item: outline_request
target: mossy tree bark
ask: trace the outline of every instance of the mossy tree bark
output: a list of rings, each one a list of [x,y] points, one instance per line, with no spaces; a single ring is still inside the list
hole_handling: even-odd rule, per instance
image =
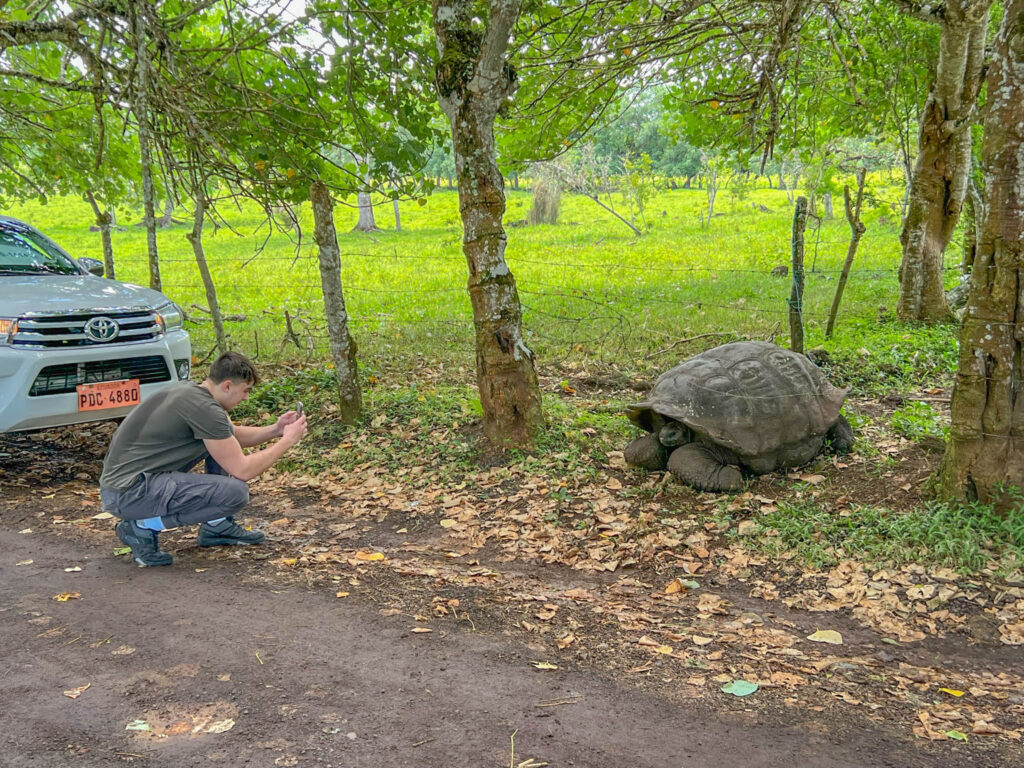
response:
[[[155,194],[152,170],[152,138],[148,98],[150,85],[149,80],[151,63],[148,45],[148,14],[151,8],[148,1],[135,5],[133,21],[136,49],[136,93],[132,109],[136,117],[140,155],[144,214],[144,225],[146,230],[149,271],[149,288],[159,291],[162,286],[156,235]]]
[[[540,392],[534,364],[534,356],[522,337],[521,307],[514,278],[505,261],[506,235],[501,221],[505,210],[504,182],[496,162],[494,126],[496,115],[516,91],[516,75],[508,60],[509,39],[521,8],[521,0],[490,0],[482,6],[468,0],[433,0],[433,17],[439,55],[434,79],[441,107],[448,118],[452,132],[461,215],[464,229],[463,248],[469,270],[468,287],[474,316],[477,377],[483,412],[483,433],[497,448],[531,445],[543,421]]]
[[[230,344],[212,275],[206,258],[202,240],[204,226],[208,203],[205,193],[206,180],[204,177],[200,182],[198,191],[195,195],[195,208],[193,216],[193,228],[186,236],[192,246],[197,265],[203,284],[213,323],[217,349],[220,354],[230,351]]]
[[[971,156],[970,126],[974,119],[985,64],[985,37],[992,0],[946,0],[921,10],[918,3],[908,3],[942,26],[936,75],[919,122],[919,151],[909,186],[907,211],[900,237],[903,253],[900,271],[900,293],[897,308],[898,319],[910,322],[943,322],[953,319],[943,291],[943,257],[957,224],[968,188]]]
[[[959,366],[952,402],[951,436],[939,475],[939,489],[945,497],[995,503],[1013,501],[1007,494],[1010,488],[1024,489],[1024,276],[1024,0],[1007,1],[988,73],[987,90],[989,100],[984,127],[983,165],[985,176],[985,203],[971,278],[968,303],[960,334]]]
[[[321,281],[332,359],[337,373],[340,413],[343,423],[352,424],[357,422],[361,414],[361,395],[358,378],[357,345],[350,333],[341,279],[340,254],[333,215],[334,203],[327,187],[322,181],[316,181],[311,184],[310,195],[314,219],[314,239],[318,246]]]

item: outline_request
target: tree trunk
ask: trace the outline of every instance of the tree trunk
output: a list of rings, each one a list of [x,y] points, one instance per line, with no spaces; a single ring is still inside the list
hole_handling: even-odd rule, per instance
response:
[[[401,222],[400,212],[399,207],[399,203],[396,198],[393,202],[393,208],[395,223],[395,228],[396,232],[402,231]]]
[[[469,271],[468,285],[476,334],[476,371],[483,413],[483,434],[497,447],[531,445],[544,422],[533,353],[522,338],[521,307],[514,278],[505,261],[506,235],[501,222],[505,209],[503,179],[496,162],[494,123],[498,109],[507,103],[516,89],[516,76],[506,57],[510,36],[520,11],[521,0],[489,0],[482,30],[474,19],[482,13],[471,0],[433,0],[433,15],[439,53],[435,82],[441,106],[451,125],[461,214],[464,231],[463,248]]]
[[[824,213],[825,220],[832,220],[834,216],[832,196],[830,192],[826,192],[822,197]]]
[[[140,153],[144,211],[144,224],[147,236],[148,259],[150,278],[150,289],[161,290],[161,280],[157,247],[151,149],[151,141],[148,108],[149,66],[150,66],[145,15],[150,7],[147,0],[136,5],[133,20],[136,43],[136,95],[133,107],[138,125],[138,138]]]
[[[971,148],[970,128],[975,111],[984,65],[985,34],[992,0],[953,0],[945,3],[936,76],[920,118],[918,154],[910,184],[906,215],[900,237],[903,253],[900,271],[900,294],[897,307],[898,319],[908,322],[944,322],[952,318],[943,289],[943,257],[959,218],[969,179]]]
[[[336,370],[340,403],[340,416],[344,424],[355,424],[361,415],[361,396],[358,378],[357,345],[350,333],[341,279],[340,250],[338,244],[333,215],[334,203],[325,184],[319,180],[311,184],[310,195],[314,219],[314,239],[318,246],[321,282],[331,350],[331,357]]]
[[[968,194],[965,203],[967,218],[963,225],[964,239],[964,245],[961,269],[963,275],[969,274],[973,266],[978,242],[980,235],[980,228],[983,222],[984,202],[976,181],[972,178],[969,184]]]
[[[361,191],[357,193],[357,199],[359,215],[357,224],[353,227],[352,231],[370,232],[379,231],[379,229],[376,225],[371,195],[369,193]]]
[[[985,202],[980,236],[971,277],[968,304],[960,332],[959,367],[951,405],[952,415],[950,438],[939,475],[939,490],[945,496],[962,500],[1012,504],[1019,503],[1019,489],[1024,488],[1024,237],[1024,93],[1024,0],[1007,1],[988,73],[988,102],[984,128]]]
[[[977,225],[979,213],[974,203],[974,195],[968,194],[965,200],[963,212],[963,246],[961,264],[961,275],[969,275],[974,262],[977,248]]]
[[[173,222],[173,215],[175,207],[174,197],[169,194],[165,201],[163,216],[158,220],[157,225],[160,228],[168,228]]]
[[[110,279],[115,279],[115,268],[113,254],[111,232],[113,225],[113,216],[110,209],[101,209],[91,190],[86,192],[86,197],[92,208],[101,234],[104,262],[104,276]]]
[[[707,215],[706,220],[702,221],[703,228],[709,228],[714,213],[714,209],[718,188],[718,183],[717,168],[709,167],[707,177],[707,187],[706,191],[707,209]]]
[[[192,230],[186,236],[192,246],[197,265],[203,284],[213,323],[217,349],[222,354],[230,350],[230,345],[212,276],[210,272],[202,242],[202,236],[207,204],[204,194],[200,193],[196,195]]]
[[[849,186],[844,187],[844,203],[846,217],[851,229],[851,238],[828,318],[826,330],[826,338],[831,338],[839,308],[855,255],[861,238],[867,229],[860,219],[866,173],[866,169],[862,168],[857,173],[857,181],[858,185],[855,205],[851,205]]]

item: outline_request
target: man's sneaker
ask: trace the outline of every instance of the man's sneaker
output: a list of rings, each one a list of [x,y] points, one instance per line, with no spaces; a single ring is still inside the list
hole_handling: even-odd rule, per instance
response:
[[[204,523],[200,525],[198,540],[199,546],[238,545],[246,545],[257,544],[263,541],[265,537],[264,532],[253,530],[248,530],[237,524],[229,517],[216,524]]]
[[[141,528],[136,521],[123,520],[116,525],[115,530],[119,540],[129,547],[134,560],[141,566],[149,567],[170,565],[174,560],[171,555],[159,549],[157,532]]]

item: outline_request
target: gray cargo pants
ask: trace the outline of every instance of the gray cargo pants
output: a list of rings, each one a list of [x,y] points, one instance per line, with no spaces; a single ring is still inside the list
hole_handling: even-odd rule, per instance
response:
[[[224,517],[230,517],[246,506],[249,500],[249,489],[244,481],[231,477],[211,458],[206,458],[206,475],[188,472],[201,460],[193,462],[178,472],[143,473],[132,485],[122,491],[101,488],[101,500],[106,510],[125,520],[139,520],[160,516],[166,529],[195,524]]]

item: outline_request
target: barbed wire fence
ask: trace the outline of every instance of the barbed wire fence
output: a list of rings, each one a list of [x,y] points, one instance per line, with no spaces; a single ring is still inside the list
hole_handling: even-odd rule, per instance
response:
[[[526,339],[542,365],[570,361],[638,369],[665,367],[710,345],[741,338],[773,340],[787,337],[790,279],[773,275],[773,267],[642,263],[604,259],[540,258],[532,254],[520,256],[511,246],[506,258],[517,281]],[[387,253],[343,252],[343,284],[351,331],[360,346],[360,364],[371,369],[410,368],[435,362],[473,369],[475,334],[462,256],[440,253],[400,253],[396,250]],[[261,360],[327,363],[328,338],[315,252],[305,254],[233,256],[210,260],[223,273],[217,284],[218,298],[233,345]],[[849,244],[848,236],[822,237],[819,229],[813,247],[801,315],[810,330],[811,344],[820,343],[840,268],[818,263],[820,253],[840,254]],[[840,312],[838,335],[846,328],[878,322],[892,310],[899,264],[850,269],[849,281],[878,285],[875,303],[851,300]],[[202,283],[193,270],[194,279],[165,280],[164,289],[185,308],[195,342],[195,355],[204,363],[214,352],[211,320]],[[188,258],[163,258],[161,262],[179,277],[195,262]]]

